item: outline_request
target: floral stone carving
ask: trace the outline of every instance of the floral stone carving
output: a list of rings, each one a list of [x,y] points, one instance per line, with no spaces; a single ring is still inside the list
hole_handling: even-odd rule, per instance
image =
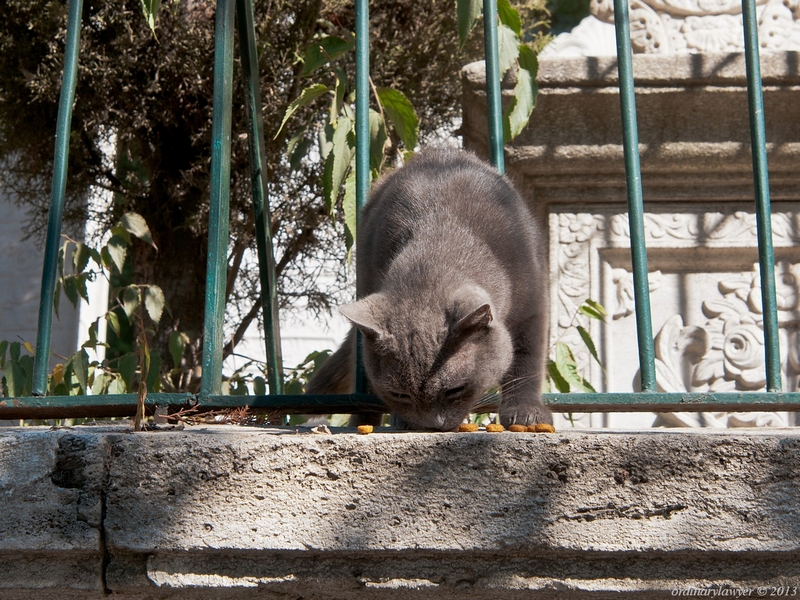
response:
[[[742,20],[741,2],[728,0],[631,0],[630,7],[631,41],[634,52],[646,53],[739,51],[743,49]],[[757,0],[760,46],[765,50],[788,49],[793,40],[794,24],[799,14],[800,0]],[[613,0],[591,0],[591,14],[605,23],[613,23]]]
[[[691,53],[734,52],[743,51],[742,7],[740,1],[726,0],[631,0],[629,5],[632,50],[636,53]],[[570,33],[561,34],[546,51],[546,55],[566,55],[570,54],[599,55],[615,54],[615,48],[609,43],[614,40],[613,17],[613,0],[591,0],[591,15]],[[756,0],[761,51],[800,49],[800,26],[796,23],[800,17],[800,0]]]
[[[709,318],[703,326],[685,326],[680,315],[671,316],[655,338],[656,367],[660,389],[670,392],[701,391],[717,392],[755,390],[765,389],[763,317],[760,281],[757,268],[752,272],[733,276],[719,282],[718,287],[721,297],[707,300],[702,305],[703,313]],[[782,352],[784,385],[786,390],[797,390],[800,365],[798,354],[798,337],[800,298],[798,291],[798,264],[778,263],[778,271],[782,274],[777,285],[777,300]]]

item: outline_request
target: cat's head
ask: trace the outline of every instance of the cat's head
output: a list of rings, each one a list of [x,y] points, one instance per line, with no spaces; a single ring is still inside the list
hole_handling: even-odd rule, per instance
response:
[[[497,383],[510,366],[513,352],[510,336],[503,324],[493,318],[493,308],[487,293],[479,287],[465,284],[438,301],[427,298],[395,298],[385,293],[376,293],[340,308],[341,313],[350,320],[362,331],[364,340],[364,365],[373,390],[391,410],[414,429],[453,431],[476,406],[486,390]]]

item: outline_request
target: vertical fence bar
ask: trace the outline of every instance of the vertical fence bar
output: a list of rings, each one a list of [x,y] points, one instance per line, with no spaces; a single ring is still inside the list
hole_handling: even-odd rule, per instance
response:
[[[500,173],[505,173],[504,156],[503,148],[504,142],[502,119],[501,86],[499,64],[497,13],[497,0],[484,0],[483,8],[484,22],[484,40],[487,104],[489,124],[489,141],[491,161]]]
[[[656,382],[647,261],[645,242],[641,172],[638,144],[638,130],[633,79],[628,4],[627,0],[614,0],[614,11],[617,46],[619,81],[627,188],[635,305],[640,364],[641,391],[656,391]]]
[[[275,265],[271,233],[271,218],[267,193],[267,173],[260,82],[252,0],[237,0],[237,19],[246,97],[250,167],[261,292],[261,297],[267,358],[267,377],[271,394],[283,394],[282,359]]]
[[[772,243],[771,216],[762,84],[760,68],[758,33],[758,19],[754,0],[742,0],[743,19],[751,140],[751,147],[756,195],[757,230],[764,326],[767,391],[779,391],[781,387],[780,353],[774,267],[774,256]]]
[[[49,214],[42,278],[38,320],[37,339],[34,362],[33,394],[37,396],[46,394],[51,338],[53,309],[58,255],[64,206],[72,113],[76,87],[80,40],[82,0],[69,0],[68,21],[65,48],[64,71],[60,95],[56,132],[53,173]]]
[[[356,187],[357,223],[367,199],[370,179],[369,142],[369,13],[367,0],[355,0],[356,58]],[[365,373],[363,367],[361,336],[360,330],[357,334],[356,349],[356,364],[355,391],[359,393],[365,393],[367,388]]]
[[[212,124],[212,144],[210,194],[209,235],[204,324],[203,363],[201,395],[219,394],[221,389],[223,327],[224,318],[229,217],[231,134],[233,50],[235,4],[233,0],[217,0],[216,9],[214,82]]]

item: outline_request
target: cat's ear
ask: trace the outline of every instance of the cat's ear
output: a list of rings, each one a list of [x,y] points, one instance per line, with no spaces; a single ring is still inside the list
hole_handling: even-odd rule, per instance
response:
[[[386,304],[386,298],[382,294],[376,293],[365,297],[356,302],[340,306],[339,309],[340,313],[348,319],[368,337],[376,339],[384,335],[384,326],[385,318],[383,315]]]
[[[451,330],[454,336],[461,338],[484,330],[488,328],[490,323],[493,319],[490,305],[486,303],[480,306],[454,324]]]

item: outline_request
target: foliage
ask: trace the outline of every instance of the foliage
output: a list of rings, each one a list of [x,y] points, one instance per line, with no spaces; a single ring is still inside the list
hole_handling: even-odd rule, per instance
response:
[[[547,362],[548,374],[547,378],[550,388],[562,393],[575,392],[587,392],[596,393],[596,389],[580,372],[572,349],[564,342],[557,340],[551,350],[551,358]],[[595,344],[587,328],[576,321],[581,317],[603,321],[608,314],[601,304],[591,299],[587,299],[578,308],[573,316],[570,327],[575,327],[583,343],[594,360],[604,369],[598,355]]]
[[[506,143],[518,136],[526,127],[535,106],[538,89],[536,78],[538,70],[538,58],[533,48],[523,41],[522,21],[518,11],[511,5],[509,0],[499,0],[497,4],[499,21],[498,32],[498,46],[500,74],[501,79],[512,67],[515,67],[516,82],[512,99],[503,114],[504,139]],[[458,24],[459,39],[463,46],[478,17],[481,13],[482,0],[457,0]]]
[[[148,282],[161,288],[167,305],[182,307],[179,313],[166,313],[152,345],[164,365],[170,361],[169,332],[183,330],[190,338],[185,359],[192,365],[199,365],[208,210],[211,104],[213,81],[213,0],[160,2],[95,0],[85,6],[67,185],[66,226],[93,220],[103,232],[129,212],[140,214],[149,225],[154,245],[135,239],[127,251],[135,257],[127,281]],[[324,311],[350,297],[344,263],[347,248],[339,242],[352,222],[352,205],[332,202],[333,183],[350,180],[340,172],[346,161],[337,161],[337,171],[307,157],[330,116],[311,105],[298,107],[292,118],[308,127],[292,136],[279,128],[288,107],[313,78],[330,89],[338,89],[334,65],[346,72],[352,71],[351,35],[353,20],[351,3],[337,0],[256,0],[255,7],[269,178],[269,191],[281,307]],[[29,209],[28,235],[41,237],[45,229],[66,20],[66,4],[49,0],[8,0],[0,6],[0,194]],[[372,77],[378,89],[402,90],[418,114],[418,140],[450,123],[459,110],[459,67],[473,56],[459,49],[452,6],[433,0],[380,0],[371,3]],[[261,310],[257,271],[248,258],[254,239],[243,94],[235,92],[232,141],[230,238],[225,351],[228,356]],[[110,210],[91,213],[85,199],[103,192],[114,196]],[[239,69],[235,69],[235,91],[242,90]],[[409,144],[414,127],[401,130]],[[392,132],[389,144],[403,143]],[[341,149],[345,126],[336,141]],[[377,139],[382,133],[376,124],[372,126]]]
[[[87,340],[79,350],[56,365],[48,377],[46,395],[116,394],[176,389],[173,381],[182,371],[183,350],[189,341],[185,333],[173,331],[169,336],[174,365],[162,376],[159,356],[151,351],[151,341],[167,308],[163,292],[159,286],[146,284],[131,284],[113,288],[109,308],[103,316],[89,326]],[[81,298],[88,302],[87,284],[101,276],[111,281],[122,274],[129,259],[129,249],[134,237],[153,246],[151,233],[143,218],[135,213],[126,213],[108,232],[108,241],[98,249],[66,238],[58,253],[58,275],[54,300],[54,309],[57,315],[62,292],[72,305],[76,307]],[[30,396],[33,384],[33,347],[28,341],[13,342],[1,341],[0,346],[0,385],[4,396]],[[105,360],[91,360],[87,350],[96,350],[100,347],[110,348],[108,343],[99,341],[100,319],[118,336],[123,335],[123,327],[129,332],[131,351],[117,354],[107,353]]]

